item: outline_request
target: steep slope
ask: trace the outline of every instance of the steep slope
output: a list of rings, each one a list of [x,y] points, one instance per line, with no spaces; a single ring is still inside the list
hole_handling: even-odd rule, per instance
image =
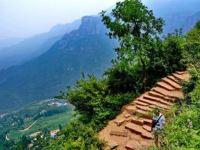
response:
[[[66,33],[68,33],[78,28],[80,24],[80,20],[78,20],[68,24],[58,25],[52,28],[49,32],[40,34],[29,38],[22,41],[16,44],[9,47],[1,48],[0,51],[0,70],[3,69],[5,69],[9,67],[14,65],[18,65],[23,63],[33,58],[37,57],[42,54],[46,51],[58,40]]]
[[[110,121],[104,129],[100,131],[99,136],[100,140],[105,140],[107,143],[107,147],[112,149],[117,147],[117,149],[122,150],[128,149],[129,150],[142,150],[153,144],[153,136],[151,132],[152,117],[151,114],[153,108],[158,107],[164,112],[169,110],[173,105],[177,99],[183,99],[184,97],[181,87],[180,81],[189,80],[190,76],[187,72],[178,72],[164,78],[156,84],[156,86],[149,91],[145,93],[139,97],[131,103],[123,107],[121,112],[115,119]]]
[[[102,23],[99,17],[84,17],[81,24],[80,28],[68,34],[64,35],[62,39],[57,42],[45,53],[39,57],[23,65],[9,68],[0,72],[0,111],[3,111],[21,106],[37,100],[43,99],[57,95],[60,91],[65,89],[67,85],[72,85],[76,80],[80,78],[81,72],[98,75],[102,74],[105,69],[110,66],[111,59],[114,57],[113,47],[116,45],[116,42],[111,40],[105,35],[106,31],[105,27]]]
[[[195,24],[199,21],[200,21],[200,8],[199,11],[191,16],[190,16],[185,20],[183,25],[182,26],[183,31],[184,33],[188,32],[191,28],[193,28]]]
[[[195,14],[200,11],[199,4],[200,6],[200,1],[198,0],[164,0],[166,1],[157,0],[151,1],[147,0],[143,0],[144,4],[149,8],[152,9],[156,16],[161,17],[165,20],[164,34],[171,33],[175,31],[175,29],[184,28],[187,19],[194,15]],[[193,27],[193,23],[191,22],[187,22],[187,31]],[[186,31],[185,29],[184,31]]]
[[[0,49],[12,46],[17,44],[24,40],[23,38],[16,38],[18,37],[14,38],[2,39],[0,39]]]
[[[143,0],[144,4],[146,4],[149,8],[153,9],[155,14],[163,16],[169,14],[174,14],[181,13],[185,14],[187,13],[188,15],[196,13],[199,9],[200,1],[198,0],[163,0],[165,1],[157,0],[150,1],[148,0]]]

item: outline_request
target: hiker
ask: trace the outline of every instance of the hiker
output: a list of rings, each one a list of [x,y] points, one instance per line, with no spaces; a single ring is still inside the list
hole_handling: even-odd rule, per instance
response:
[[[152,126],[152,130],[154,135],[154,141],[156,146],[159,147],[160,145],[159,137],[160,137],[165,124],[165,116],[161,113],[159,108],[156,108],[153,116]]]

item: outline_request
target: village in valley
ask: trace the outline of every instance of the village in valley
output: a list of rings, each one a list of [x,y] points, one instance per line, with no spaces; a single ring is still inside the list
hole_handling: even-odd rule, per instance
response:
[[[0,116],[0,134],[2,138],[1,139],[0,143],[3,142],[7,141],[9,143],[16,142],[22,139],[22,137],[25,141],[27,140],[30,142],[29,147],[33,146],[35,142],[36,141],[41,138],[55,138],[59,132],[64,126],[69,119],[71,118],[73,110],[74,109],[72,105],[68,104],[67,101],[53,98],[51,99],[44,100],[34,104],[27,108],[24,108],[14,112],[10,113],[1,113]]]

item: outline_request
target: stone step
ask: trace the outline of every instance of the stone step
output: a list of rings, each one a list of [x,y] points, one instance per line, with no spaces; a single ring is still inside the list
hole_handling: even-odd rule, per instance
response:
[[[107,143],[107,145],[109,148],[110,149],[116,149],[114,148],[118,147],[119,144],[115,141],[111,140],[110,139]]]
[[[131,130],[131,131],[136,133],[137,134],[142,134],[142,133],[144,130],[141,125],[139,125],[132,123],[127,123],[125,126],[125,128]]]
[[[155,97],[153,96],[147,95],[143,95],[144,98],[150,100],[158,102],[165,105],[172,106],[173,106],[173,104],[164,99]]]
[[[182,75],[176,74],[178,73],[173,73],[172,76],[173,76],[177,79],[181,81],[184,80],[184,76]]]
[[[162,88],[158,87],[154,87],[153,89],[152,87],[152,91],[154,91],[158,93],[163,95],[163,96],[172,98],[174,99],[170,99],[171,102],[175,102],[175,99],[178,98],[179,98],[179,97],[173,94],[171,93],[173,92],[170,92]]]
[[[131,105],[129,105],[125,107],[125,109],[128,113],[132,115],[133,114],[134,114],[136,109],[135,106]]]
[[[171,91],[176,90],[176,89],[167,83],[160,81],[162,82],[157,82],[156,85],[169,91]]]
[[[174,102],[174,98],[165,96],[161,94],[156,92],[157,91],[149,91],[148,95],[159,98],[164,99],[169,102]]]
[[[181,81],[188,81],[191,77],[189,73],[185,73],[181,75],[178,76],[183,80]]]
[[[142,118],[132,117],[131,120],[131,122],[136,124],[139,125],[144,126],[142,125],[147,125],[151,126],[152,124],[152,119]]]
[[[148,106],[152,109],[158,108],[158,106],[154,105],[150,105]],[[159,106],[160,109],[164,110],[166,109],[164,109],[160,107]]]
[[[136,109],[135,114],[136,112],[136,115],[142,116],[142,117],[150,119],[152,118],[151,114],[149,112],[141,110],[142,109]]]
[[[139,134],[144,138],[149,139],[153,139],[153,135],[149,132],[144,129],[143,130],[143,126],[137,125],[133,123],[129,123],[127,124],[126,124],[125,128],[128,129],[133,132],[137,134]]]
[[[167,78],[170,80],[171,80],[176,83],[180,85],[180,81],[173,76],[171,75],[166,77]]]
[[[111,136],[118,136],[127,137],[128,136],[128,132],[124,130],[121,131],[117,130],[112,130],[110,133]]]
[[[173,87],[177,89],[181,89],[183,87],[181,85],[176,82],[173,81],[166,77],[164,78],[161,79],[161,80],[166,83],[167,83]]]
[[[136,108],[141,110],[149,112],[153,110],[152,109],[146,106],[144,106],[136,105]]]
[[[139,118],[132,117],[131,122],[135,124],[140,125],[142,126],[144,123],[143,119]]]
[[[137,150],[141,149],[141,147],[140,143],[134,140],[129,140],[126,144],[125,146],[126,150]]]
[[[154,137],[151,132],[144,130],[142,133],[142,137],[148,139],[153,139]]]
[[[124,114],[124,116],[126,119],[130,117],[131,117],[131,115],[127,113],[128,114]]]
[[[146,99],[145,99],[142,97],[137,99],[139,100],[139,101],[148,103],[148,104],[157,106],[157,107],[166,109],[167,110],[171,109],[170,108],[170,107],[165,105],[158,102],[153,101]]]
[[[136,100],[135,99],[134,104],[142,106],[149,106],[149,104],[141,102],[141,101]]]
[[[143,124],[151,125],[152,123],[152,119],[148,119],[144,118],[141,120],[143,120]]]
[[[175,101],[176,103],[177,97],[179,99],[184,97],[183,92],[180,90],[171,92],[159,87],[156,87],[152,88],[152,90],[158,93],[160,93],[167,97],[169,97],[174,98],[169,100],[174,103]]]
[[[158,97],[159,98],[163,98],[164,100],[165,96],[163,96],[163,95],[158,93],[154,91],[150,91],[147,93],[151,96]]]
[[[151,126],[147,125],[143,125],[143,129],[148,130],[146,131],[151,132],[152,128]]]
[[[167,96],[163,91],[159,91],[160,87],[154,87],[150,90],[153,91],[164,96]]]
[[[182,75],[186,73],[185,71],[176,71],[177,74]]]
[[[113,121],[118,125],[116,126],[120,126],[127,120],[123,119],[117,119]]]
[[[139,98],[143,98],[145,100],[150,100],[150,102],[154,102],[153,103],[152,105],[152,103],[150,105],[149,101],[148,102],[146,101],[142,101],[148,103],[150,108],[154,108],[155,104],[154,106],[154,103],[158,103],[159,104],[164,105],[164,108],[166,106],[167,107],[171,106],[174,104],[166,100],[152,96],[148,95],[143,95],[145,96]]]

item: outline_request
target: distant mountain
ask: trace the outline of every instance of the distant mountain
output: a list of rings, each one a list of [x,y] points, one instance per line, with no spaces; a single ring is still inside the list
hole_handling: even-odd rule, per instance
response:
[[[41,34],[35,36],[24,40],[19,43],[16,40],[16,44],[12,44],[12,46],[3,48],[0,49],[0,70],[8,68],[8,67],[21,64],[29,60],[39,56],[49,49],[52,45],[64,35],[64,33],[68,33],[78,28],[80,24],[80,20],[78,20],[68,24],[58,25],[52,28],[49,32]],[[14,43],[15,41],[10,41],[13,39],[10,39],[9,43]],[[5,43],[7,41],[4,41],[4,45]]]
[[[190,16],[187,18],[186,19],[183,24],[182,27],[184,33],[188,32],[192,27],[194,27],[195,24],[199,21],[200,21],[200,11],[196,13],[191,16]]]
[[[113,49],[116,45],[116,41],[110,40],[105,34],[107,30],[101,21],[100,17],[84,17],[80,26],[77,30],[75,30],[70,33],[64,35],[61,40],[57,41],[50,49],[40,56],[22,65],[9,68],[9,69],[0,71],[0,111],[4,111],[15,108],[20,107],[31,102],[43,99],[57,95],[60,91],[65,89],[67,85],[72,85],[76,80],[80,78],[81,73],[84,72],[87,74],[92,74],[99,75],[103,73],[105,69],[111,65],[111,60],[115,55]]]
[[[148,0],[144,0],[144,4],[149,8],[153,10],[156,16],[161,17],[165,20],[164,34],[171,33],[175,31],[175,29],[178,29],[183,28],[184,33],[193,27],[195,21],[197,21],[197,19],[193,19],[194,15],[198,12],[200,12],[200,1],[198,0],[151,0],[153,1]]]
[[[17,44],[24,40],[23,38],[9,38],[7,39],[0,39],[0,49],[12,46]]]
[[[198,10],[199,12],[200,1],[198,0],[143,0],[144,4],[148,6],[151,9],[153,9],[155,14],[161,16],[163,16],[171,14],[178,14],[183,13],[181,14],[186,14],[190,15],[196,13]]]

